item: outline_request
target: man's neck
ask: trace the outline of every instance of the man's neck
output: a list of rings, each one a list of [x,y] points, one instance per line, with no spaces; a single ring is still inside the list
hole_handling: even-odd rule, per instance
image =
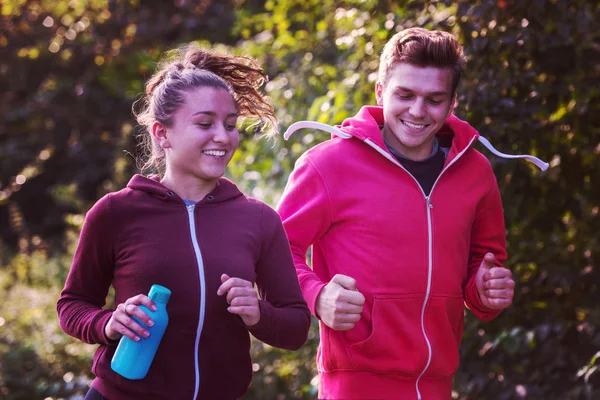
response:
[[[439,149],[439,142],[436,136],[433,142],[431,151],[428,156],[423,158],[415,159],[404,154],[393,147],[384,138],[384,142],[389,151],[397,158],[399,158],[414,161],[425,161],[431,158],[436,155]]]

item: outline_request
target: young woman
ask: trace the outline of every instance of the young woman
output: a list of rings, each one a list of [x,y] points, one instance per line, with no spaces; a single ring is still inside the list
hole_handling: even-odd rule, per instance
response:
[[[65,332],[87,343],[99,344],[92,369],[96,377],[86,399],[236,399],[246,392],[251,380],[250,333],[267,344],[286,349],[297,349],[305,343],[310,323],[309,311],[300,291],[288,242],[278,214],[264,203],[244,195],[223,174],[239,143],[238,117],[252,118],[261,127],[275,127],[274,111],[258,90],[266,79],[254,60],[190,47],[181,51],[178,58],[167,63],[148,81],[142,110],[135,116],[146,129],[149,157],[145,166],[155,167],[159,175],[147,177],[135,175],[124,189],[101,198],[87,214],[71,269],[57,305],[60,324]],[[110,364],[119,340],[124,335],[136,341],[150,333],[131,317],[135,317],[148,326],[153,325],[150,317],[138,306],[155,307],[146,295],[153,283],[170,288],[172,294],[168,303],[169,323],[147,376],[141,380],[128,380],[112,370]],[[115,292],[115,309],[103,308],[111,284]]]

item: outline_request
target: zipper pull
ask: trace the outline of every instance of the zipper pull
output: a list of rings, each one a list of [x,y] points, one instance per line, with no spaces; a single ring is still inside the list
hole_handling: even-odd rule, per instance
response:
[[[432,209],[433,208],[433,204],[431,202],[429,197],[426,198],[427,207],[430,209]]]

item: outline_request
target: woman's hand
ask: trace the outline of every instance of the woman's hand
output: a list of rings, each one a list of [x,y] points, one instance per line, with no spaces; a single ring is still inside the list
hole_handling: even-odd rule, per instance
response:
[[[105,327],[105,333],[108,338],[112,340],[118,340],[124,335],[135,341],[139,341],[141,337],[149,337],[149,332],[146,328],[142,326],[132,318],[134,316],[149,327],[153,326],[153,322],[148,314],[147,314],[138,306],[143,305],[152,311],[156,311],[156,306],[148,296],[141,294],[128,299],[123,303],[119,304],[109,320]]]
[[[258,296],[251,282],[245,280],[240,278],[232,278],[224,273],[221,277],[222,284],[217,291],[217,295],[222,295],[227,294],[226,298],[229,305],[228,310],[230,313],[239,315],[246,326],[252,326],[258,323],[260,319],[260,309],[258,300]]]

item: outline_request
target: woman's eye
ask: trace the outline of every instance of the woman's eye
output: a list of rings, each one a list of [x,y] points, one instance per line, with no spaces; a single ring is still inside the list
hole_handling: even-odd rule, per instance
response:
[[[213,125],[210,123],[198,123],[197,125],[204,129],[208,129]]]
[[[231,131],[235,130],[236,129],[236,125],[227,125],[225,126],[226,130]]]

